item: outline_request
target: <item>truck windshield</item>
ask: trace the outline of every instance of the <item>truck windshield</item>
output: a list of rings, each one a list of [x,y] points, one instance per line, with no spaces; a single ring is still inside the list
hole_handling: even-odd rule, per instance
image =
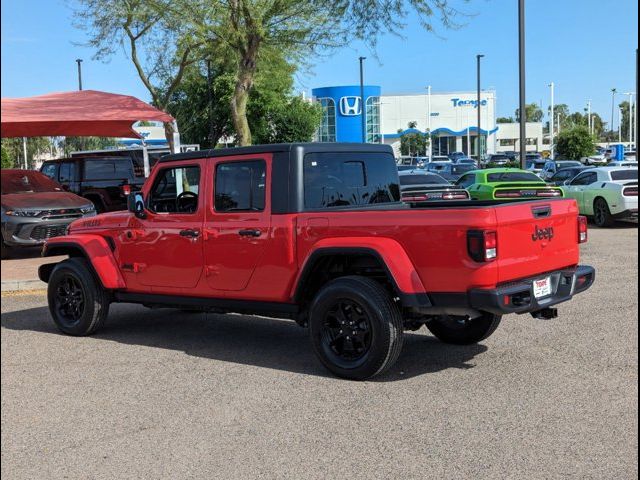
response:
[[[356,206],[372,204],[399,202],[400,196],[398,174],[394,157],[390,154],[380,153],[308,153],[304,159],[304,189],[305,207],[311,209],[344,206]]]

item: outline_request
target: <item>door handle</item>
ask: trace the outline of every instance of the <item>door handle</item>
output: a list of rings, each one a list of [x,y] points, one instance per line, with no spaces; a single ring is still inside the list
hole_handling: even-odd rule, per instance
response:
[[[261,231],[258,229],[241,229],[243,230],[239,230],[238,234],[241,236],[259,237],[261,235]]]
[[[179,233],[180,236],[194,238],[198,237],[200,232],[198,230],[190,229],[184,229],[186,230],[181,230]]]

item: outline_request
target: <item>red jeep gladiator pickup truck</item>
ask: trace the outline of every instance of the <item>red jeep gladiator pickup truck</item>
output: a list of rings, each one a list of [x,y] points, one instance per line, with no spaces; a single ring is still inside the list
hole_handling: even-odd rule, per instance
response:
[[[363,380],[384,372],[396,361],[403,345],[403,330],[415,330],[424,325],[441,341],[465,345],[483,340],[493,333],[505,313],[530,313],[537,318],[554,318],[558,312],[552,307],[589,288],[595,280],[594,268],[579,265],[579,244],[587,240],[586,219],[579,216],[575,200],[551,199],[516,202],[477,201],[406,205],[400,202],[399,180],[392,149],[381,145],[313,143],[259,146],[194,152],[166,156],[159,160],[140,193],[130,195],[129,211],[108,213],[72,222],[67,236],[50,239],[43,248],[43,256],[67,254],[69,259],[40,267],[39,277],[47,283],[50,312],[58,328],[69,335],[89,335],[103,325],[111,302],[137,303],[150,307],[171,307],[186,310],[245,313],[292,319],[309,329],[313,349],[325,367],[338,376]]]

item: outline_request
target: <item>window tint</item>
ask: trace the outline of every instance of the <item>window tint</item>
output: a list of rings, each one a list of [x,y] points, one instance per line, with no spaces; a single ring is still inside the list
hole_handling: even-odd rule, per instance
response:
[[[400,186],[433,184],[436,185],[449,184],[443,177],[435,174],[412,174],[410,175],[400,175]]]
[[[182,167],[168,168],[160,171],[154,183],[148,203],[150,209],[155,212],[164,213],[192,213],[197,211],[200,177],[200,168],[197,166]]]
[[[487,176],[487,180],[489,183],[502,182],[542,182],[542,180],[536,175],[532,173],[515,171],[513,172],[508,172],[492,173]]]
[[[46,163],[42,166],[41,173],[54,180],[58,179],[57,178],[57,164],[55,163]]]
[[[571,183],[571,185],[589,185],[597,181],[597,174],[594,172],[586,172],[577,176]]]
[[[71,162],[60,163],[59,182],[69,182],[74,180],[75,164]]]
[[[573,177],[573,171],[571,170],[563,169],[565,170],[561,170],[552,177],[552,180],[557,181],[562,181]]]
[[[84,176],[86,180],[119,179],[129,179],[133,174],[132,164],[130,159],[126,158],[120,159],[99,159],[87,159],[84,163]]]
[[[306,155],[304,159],[304,187],[305,207],[311,209],[341,206],[350,206],[398,202],[400,198],[397,169],[392,154],[376,153],[359,154],[355,153],[312,153]]]
[[[638,169],[628,169],[630,170],[612,171],[611,174],[612,180],[616,181],[625,180],[638,180]]]
[[[266,173],[266,166],[264,161],[256,160],[254,161],[226,162],[218,164],[216,168],[215,187],[215,210],[219,212],[246,211],[262,211],[265,207]]]

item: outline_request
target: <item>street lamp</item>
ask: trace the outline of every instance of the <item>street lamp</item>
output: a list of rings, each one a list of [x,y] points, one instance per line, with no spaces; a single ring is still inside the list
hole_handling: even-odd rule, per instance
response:
[[[633,97],[635,94],[635,92],[627,92],[623,94],[629,97],[628,105],[629,105],[628,115],[629,121],[629,139],[628,137],[629,145],[629,149],[631,149],[633,138],[633,109],[634,105],[633,101]]]
[[[550,143],[551,159],[555,158],[554,151],[554,83],[552,82],[549,84],[551,97],[550,108]]]
[[[477,137],[478,141],[477,150],[478,162],[480,162],[482,153],[482,146],[481,123],[481,59],[485,56],[482,54],[476,54],[477,66]]]
[[[615,96],[617,92],[617,88],[612,88],[611,91],[612,95],[611,116],[611,120],[610,131],[614,133],[614,116],[615,100]]]
[[[587,111],[588,129],[590,134],[592,134],[592,127],[591,108],[591,100],[590,98],[587,102]]]
[[[519,57],[519,100],[520,122],[519,128],[520,132],[520,156],[521,168],[526,169],[526,94],[525,89],[526,85],[525,76],[525,0],[519,0],[518,5]]]
[[[429,145],[428,148],[428,161],[431,162],[432,160],[432,148],[431,125],[432,110],[431,97],[431,85],[427,86],[428,102],[428,109],[427,128],[429,137],[428,138]]]
[[[82,88],[82,81],[81,64],[83,60],[79,58],[77,59],[76,59],[78,74],[78,88],[81,92]]]
[[[362,139],[362,143],[366,143],[366,108],[364,97],[364,83],[363,62],[367,57],[359,57],[360,79],[360,90],[361,112],[361,125]]]

